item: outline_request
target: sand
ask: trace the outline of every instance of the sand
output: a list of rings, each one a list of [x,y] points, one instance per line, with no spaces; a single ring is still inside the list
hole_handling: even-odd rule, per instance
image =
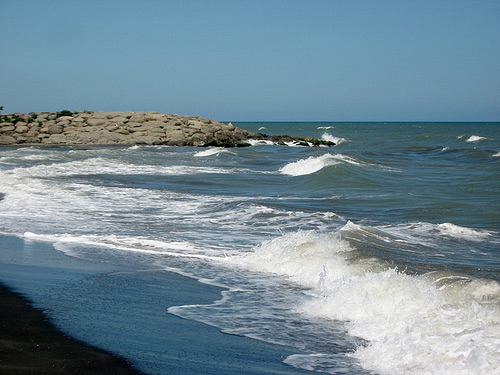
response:
[[[39,310],[33,307],[28,300],[0,284],[0,374],[134,374],[141,374],[134,370],[128,362],[111,354],[67,337],[48,322],[47,317]]]
[[[31,309],[26,300],[9,292],[2,292],[1,311],[2,332],[17,343],[14,347],[3,338],[0,356],[0,373],[4,374],[88,374],[121,374],[134,373],[133,367],[148,375],[179,374],[229,375],[304,374],[311,373],[282,363],[287,356],[297,352],[292,348],[270,344],[244,337],[221,333],[219,328],[180,318],[167,312],[169,307],[187,304],[209,304],[221,297],[221,288],[200,283],[193,279],[160,269],[152,270],[137,269],[128,265],[113,265],[74,258],[55,250],[51,243],[31,241],[0,234],[0,283],[28,298],[39,311]],[[107,353],[112,353],[127,360],[121,360]],[[9,306],[16,304],[19,313]]]

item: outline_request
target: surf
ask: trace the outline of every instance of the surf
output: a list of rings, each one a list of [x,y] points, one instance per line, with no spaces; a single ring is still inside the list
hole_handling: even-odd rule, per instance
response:
[[[349,334],[367,340],[367,344],[358,346],[354,352],[348,355],[360,361],[364,368],[383,374],[448,374],[454,372],[461,374],[485,374],[496,373],[500,368],[500,283],[489,279],[476,279],[451,273],[446,275],[447,283],[439,273],[413,275],[384,263],[384,261],[361,253],[343,238],[342,231],[353,230],[353,224],[347,224],[345,228],[333,234],[322,234],[314,232],[296,232],[262,243],[253,253],[231,260],[240,267],[254,271],[279,275],[310,290],[306,301],[295,306],[295,310],[308,317],[324,319],[333,323],[344,321]],[[326,353],[312,353],[308,355],[295,355],[288,358],[284,362],[306,369],[335,373],[335,356],[330,356]]]

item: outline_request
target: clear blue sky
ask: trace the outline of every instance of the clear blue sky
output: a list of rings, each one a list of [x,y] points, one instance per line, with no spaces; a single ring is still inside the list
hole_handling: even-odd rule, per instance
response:
[[[343,1],[301,0],[193,0],[165,1],[141,0],[84,0],[0,0],[0,103],[6,112],[73,110],[143,110],[204,116],[223,121],[253,120],[397,121],[500,121],[500,1],[393,0]]]

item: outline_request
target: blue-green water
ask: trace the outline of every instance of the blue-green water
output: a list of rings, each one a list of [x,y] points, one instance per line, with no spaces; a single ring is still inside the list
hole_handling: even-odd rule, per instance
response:
[[[331,373],[359,373],[361,368],[381,374],[492,374],[500,370],[500,123],[233,123],[244,129],[272,134],[315,137],[336,141],[336,148],[316,148],[263,145],[234,149],[203,149],[183,147],[43,148],[2,148],[0,152],[0,232],[33,241],[47,241],[64,254],[90,261],[153,271],[168,270],[226,288],[219,300],[209,305],[171,306],[168,313],[217,327],[225,332],[292,348],[295,353],[283,360],[289,367]]]

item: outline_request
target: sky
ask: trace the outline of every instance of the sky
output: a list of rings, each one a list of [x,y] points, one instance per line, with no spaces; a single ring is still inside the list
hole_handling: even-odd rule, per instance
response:
[[[116,111],[127,110],[198,115],[221,121],[500,121],[500,0],[460,0],[358,0],[170,0],[85,0],[0,0],[0,105],[5,113],[71,110]]]

